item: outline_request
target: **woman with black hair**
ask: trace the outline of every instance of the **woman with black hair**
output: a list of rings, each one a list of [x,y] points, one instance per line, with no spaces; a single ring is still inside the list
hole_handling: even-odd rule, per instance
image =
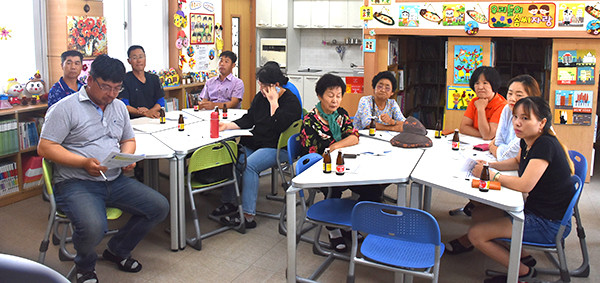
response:
[[[477,137],[481,137],[485,140],[490,140],[495,137],[496,131],[503,108],[507,104],[506,99],[497,93],[501,85],[501,79],[497,70],[492,67],[484,66],[477,68],[470,77],[469,85],[476,94],[478,96],[470,101],[465,112],[460,125],[460,133]]]
[[[402,113],[399,106],[395,100],[390,98],[396,89],[397,82],[393,74],[388,71],[384,71],[377,74],[372,80],[372,86],[375,92],[370,96],[364,96],[360,99],[357,111],[353,123],[355,128],[360,130],[366,128],[370,125],[372,119],[376,120],[376,129],[381,130],[387,130],[401,132],[403,127],[403,122],[405,118]]]
[[[246,151],[247,159],[247,165],[242,177],[242,206],[244,213],[246,228],[256,228],[254,217],[256,213],[256,204],[259,182],[259,173],[276,165],[276,156],[278,139],[281,133],[300,117],[302,112],[300,104],[295,95],[287,89],[280,87],[288,81],[279,68],[271,66],[265,66],[258,71],[256,75],[260,89],[253,100],[247,114],[230,123],[219,122],[219,131],[235,129],[251,129],[252,136],[243,136],[240,142]],[[228,214],[234,212],[237,206],[233,205],[235,197],[233,188],[223,189],[223,199],[224,205],[216,209],[212,214],[216,216]],[[230,217],[226,216],[221,218],[221,222],[228,225],[235,226],[244,220],[239,219],[239,214]],[[281,156],[288,156],[284,151]]]

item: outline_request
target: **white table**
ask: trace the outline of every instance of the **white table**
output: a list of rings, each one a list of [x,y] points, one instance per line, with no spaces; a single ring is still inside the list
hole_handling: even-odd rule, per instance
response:
[[[433,147],[426,150],[411,175],[411,178],[413,182],[439,189],[483,203],[503,210],[510,214],[513,219],[513,227],[511,240],[510,256],[510,260],[508,272],[508,282],[516,282],[518,278],[518,272],[520,260],[520,253],[522,241],[524,216],[523,211],[524,205],[523,194],[519,192],[503,187],[500,191],[492,190],[485,192],[481,192],[475,188],[471,188],[471,181],[465,179],[465,177],[457,172],[457,168],[460,168],[464,162],[463,156],[469,156],[475,159],[482,159],[478,156],[471,156],[481,154],[472,150],[473,145],[486,142],[481,139],[470,137],[460,137],[467,143],[461,142],[461,147],[466,148],[455,152],[451,148],[451,136],[438,139],[433,139],[434,143]],[[508,173],[516,175],[515,171]]]
[[[398,201],[401,202],[401,195],[402,185],[410,181],[409,176],[423,153],[423,149],[405,149],[391,146],[389,142],[382,141],[375,139],[361,137],[358,145],[341,149],[345,153],[361,153],[356,159],[345,159],[346,166],[350,169],[343,175],[339,176],[334,173],[326,174],[322,172],[322,161],[317,162],[302,173],[292,179],[292,184],[286,192],[287,212],[287,237],[288,253],[287,278],[288,282],[295,282],[297,278],[296,273],[296,221],[291,221],[296,218],[296,194],[300,189],[317,188],[324,186],[345,186],[394,183],[398,189]],[[332,154],[332,162],[335,163],[337,153],[335,150]],[[382,155],[363,154],[363,152],[381,153]]]
[[[153,133],[162,131],[170,129],[177,129],[179,116],[180,114],[184,114],[184,125],[187,126],[191,124],[196,123],[203,121],[203,119],[191,114],[187,111],[184,110],[180,111],[172,111],[166,112],[166,124],[160,124],[159,119],[156,119],[145,117],[136,118],[131,120],[132,127],[137,131],[147,133]]]
[[[229,121],[230,122],[240,118],[242,116],[247,113],[247,110],[239,109],[228,109],[228,119],[222,119],[222,110],[223,109],[219,108],[220,117],[221,121],[225,122]],[[203,110],[195,111],[191,108],[188,108],[180,110],[187,114],[193,115],[194,116],[202,120],[210,120],[210,114],[215,110]]]

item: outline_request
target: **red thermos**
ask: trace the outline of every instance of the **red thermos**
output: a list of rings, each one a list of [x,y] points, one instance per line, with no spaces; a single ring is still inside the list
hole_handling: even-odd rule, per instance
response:
[[[218,108],[215,108],[215,111],[211,112],[210,131],[210,138],[218,138],[219,136],[219,115]]]

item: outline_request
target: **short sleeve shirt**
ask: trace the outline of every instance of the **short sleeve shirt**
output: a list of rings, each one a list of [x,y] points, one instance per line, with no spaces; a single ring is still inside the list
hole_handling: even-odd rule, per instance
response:
[[[201,92],[200,97],[203,100],[207,99],[212,102],[220,103],[227,102],[231,101],[233,97],[237,98],[241,101],[243,99],[244,91],[244,85],[242,80],[236,77],[232,74],[229,74],[222,82],[218,76],[209,79],[205,84]],[[237,108],[241,107],[240,103]]]
[[[499,94],[495,94],[494,98],[489,102],[485,109],[486,118],[489,123],[498,123],[502,112],[503,107],[507,104],[506,99]],[[477,109],[473,103],[480,98],[475,98],[470,101],[464,114],[464,116],[469,118],[473,120],[473,124],[474,128],[478,129]]]
[[[160,80],[156,75],[147,72],[143,72],[147,81],[143,83],[131,72],[127,72],[123,81],[123,91],[119,94],[119,98],[124,100],[129,105],[133,107],[145,107],[149,109],[155,106],[160,99],[164,97],[164,92],[161,85]]]
[[[328,125],[326,125],[317,113],[316,109],[314,109],[304,117],[300,133],[302,149],[302,154],[313,153],[317,153],[322,154],[327,147],[336,142]],[[338,108],[339,118],[335,121],[341,126],[342,139],[352,135],[358,136],[358,131],[354,128],[347,111],[342,108]]]
[[[571,174],[569,165],[564,150],[554,135],[544,134],[537,139],[528,151],[527,145],[523,139],[520,143],[521,151],[518,173],[521,177],[531,159],[542,159],[548,161],[549,165],[528,196],[525,205],[525,210],[533,213],[538,216],[551,220],[560,220],[563,216],[574,194],[574,188],[570,178]]]
[[[57,83],[55,83],[50,90],[48,96],[48,107],[50,107],[65,97],[78,91],[84,84],[77,80],[77,90],[74,90],[70,88],[64,80],[62,76]]]
[[[64,99],[59,103],[50,108],[46,115],[41,134],[41,138],[58,143],[71,152],[88,158],[93,157],[102,162],[111,152],[120,152],[120,142],[134,138],[134,133],[130,121],[128,112],[123,102],[117,99],[107,105],[104,112],[90,100],[84,87],[79,92]],[[89,175],[85,169],[72,167],[56,164],[54,168],[54,179],[56,183],[70,179],[76,179],[96,181],[104,181],[102,176],[96,177]],[[120,168],[108,169],[105,174],[108,180],[114,180],[122,173]]]
[[[386,114],[393,119],[397,121],[404,121],[405,118],[401,111],[399,106],[396,101],[392,99],[388,99],[385,106],[383,110],[379,110],[377,106],[374,107],[374,100],[373,96],[364,96],[360,99],[358,107],[357,112],[354,118],[354,127],[359,130],[363,129],[369,126],[371,122],[371,117],[376,115],[376,122],[378,123],[388,125],[379,118],[381,114]]]

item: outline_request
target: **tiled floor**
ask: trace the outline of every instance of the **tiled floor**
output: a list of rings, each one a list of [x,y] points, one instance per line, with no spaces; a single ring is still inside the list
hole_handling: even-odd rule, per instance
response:
[[[249,230],[244,235],[231,230],[203,241],[203,249],[198,251],[190,247],[174,253],[169,248],[169,237],[165,230],[168,226],[168,220],[159,225],[142,241],[132,254],[143,264],[143,270],[135,275],[119,271],[113,264],[100,261],[97,265],[97,272],[101,282],[285,282],[286,258],[286,238],[278,233],[276,220],[258,217],[258,228]],[[0,252],[37,260],[38,248],[46,227],[49,205],[38,196],[24,201],[0,208]],[[586,278],[572,278],[572,282],[600,282],[600,274],[597,263],[600,259],[600,175],[596,169],[597,175],[586,185],[579,205],[587,236],[587,243],[592,265],[590,276]],[[484,270],[490,268],[502,270],[500,266],[477,251],[457,256],[446,255],[442,257],[440,282],[482,282],[485,277]],[[464,233],[469,225],[470,219],[464,216],[449,217],[448,210],[464,205],[465,199],[434,190],[432,214],[438,219],[442,233],[442,240],[446,242]],[[298,273],[303,276],[309,276],[323,258],[312,253],[312,246],[301,241],[298,250]],[[359,266],[357,270],[357,282],[393,282],[393,273]],[[206,218],[207,213],[214,208],[219,198],[218,193],[208,193],[198,202],[203,230],[214,228],[217,224]],[[348,262],[335,261],[318,280],[322,282],[345,282]],[[66,275],[73,262],[59,262],[56,246],[50,246],[45,264]],[[269,188],[270,177],[262,177],[261,182],[261,193],[258,209],[276,211],[282,207],[280,203],[263,200]],[[581,257],[577,238],[573,232],[567,240],[568,260],[572,267],[580,264]],[[535,254],[539,267],[548,263],[543,255]],[[161,180],[161,192],[166,193],[168,181]],[[539,278],[555,281],[559,277],[546,275]],[[105,246],[106,239],[97,249],[100,254]],[[193,227],[188,217],[188,234]],[[166,163],[161,163],[161,169],[167,172]],[[427,282],[416,278],[414,282]],[[392,195],[395,189],[387,188]]]

